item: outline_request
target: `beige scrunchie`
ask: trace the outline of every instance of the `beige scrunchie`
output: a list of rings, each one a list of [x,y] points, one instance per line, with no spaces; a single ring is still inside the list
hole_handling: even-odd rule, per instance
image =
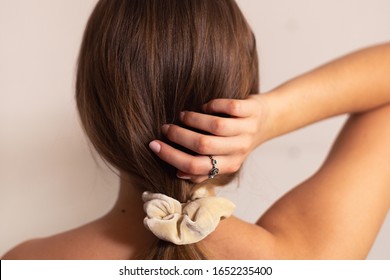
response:
[[[235,205],[227,199],[213,196],[207,198],[207,189],[201,188],[195,192],[191,200],[186,203],[182,203],[166,195],[158,193],[144,192],[142,196],[144,203],[144,209],[147,215],[144,220],[144,225],[160,239],[179,245],[195,243],[201,240],[214,231],[221,219],[229,217],[235,209]]]

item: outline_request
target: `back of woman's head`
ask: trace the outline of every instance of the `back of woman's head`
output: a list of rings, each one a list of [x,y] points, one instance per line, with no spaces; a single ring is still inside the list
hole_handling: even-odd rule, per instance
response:
[[[242,99],[253,93],[258,92],[258,72],[256,48],[254,36],[235,2],[231,0],[101,0],[97,4],[87,24],[80,52],[76,86],[76,96],[79,113],[85,130],[95,148],[108,162],[119,170],[137,178],[140,186],[150,191],[166,194],[182,202],[188,201],[196,185],[188,181],[181,180],[176,177],[176,170],[155,156],[148,147],[148,143],[156,138],[167,141],[161,133],[162,124],[179,123],[179,115],[181,111],[200,111],[201,105],[214,98],[229,98]],[[161,259],[194,259],[206,257],[196,244],[179,246],[160,240],[151,247],[150,253],[147,257]],[[220,175],[218,179],[220,184],[228,182],[232,178]]]

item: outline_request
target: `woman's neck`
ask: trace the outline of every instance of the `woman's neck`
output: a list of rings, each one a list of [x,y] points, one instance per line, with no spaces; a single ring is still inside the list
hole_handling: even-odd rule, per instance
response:
[[[137,185],[136,181],[129,175],[121,173],[120,178],[120,187],[118,197],[113,209],[118,210],[123,213],[129,210],[139,212],[143,212],[142,192],[145,188],[143,186]]]
[[[143,209],[142,192],[144,191],[140,187],[135,185],[131,177],[121,173],[120,180],[120,188],[117,200],[110,212],[103,218],[103,221],[106,225],[107,231],[107,235],[111,240],[120,245],[121,250],[128,250],[130,256],[135,257],[144,250],[150,247],[157,238],[149,231],[144,226],[143,221],[145,217],[145,213]]]

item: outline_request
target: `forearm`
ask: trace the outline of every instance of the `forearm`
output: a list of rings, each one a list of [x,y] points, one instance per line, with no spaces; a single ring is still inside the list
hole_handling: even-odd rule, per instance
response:
[[[286,83],[266,94],[258,96],[264,99],[268,113],[268,122],[271,127],[267,128],[268,134],[264,140],[268,140],[321,120],[334,116],[347,113],[359,113],[368,111],[381,106],[390,102],[390,44],[385,44],[356,52],[329,63],[321,67],[296,78]]]

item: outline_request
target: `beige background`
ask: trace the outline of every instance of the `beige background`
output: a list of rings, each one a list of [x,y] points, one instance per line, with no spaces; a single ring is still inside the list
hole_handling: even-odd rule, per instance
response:
[[[0,0],[0,241],[0,255],[13,246],[26,239],[53,234],[79,225],[98,217],[109,209],[116,197],[118,180],[105,166],[94,161],[78,121],[73,95],[75,64],[78,50],[85,23],[96,0]],[[390,34],[390,0],[356,0],[322,1],[302,0],[288,1],[276,0],[270,1],[240,0],[238,2],[256,33],[260,53],[262,89],[267,90],[286,80],[326,61],[358,48],[389,40]],[[238,204],[237,216],[252,222],[281,195],[313,173],[324,158],[345,117],[339,117],[309,127],[272,141],[256,150],[245,165],[238,191],[233,185],[223,192],[230,197]],[[390,217],[388,217],[369,256],[372,259],[390,259]]]

